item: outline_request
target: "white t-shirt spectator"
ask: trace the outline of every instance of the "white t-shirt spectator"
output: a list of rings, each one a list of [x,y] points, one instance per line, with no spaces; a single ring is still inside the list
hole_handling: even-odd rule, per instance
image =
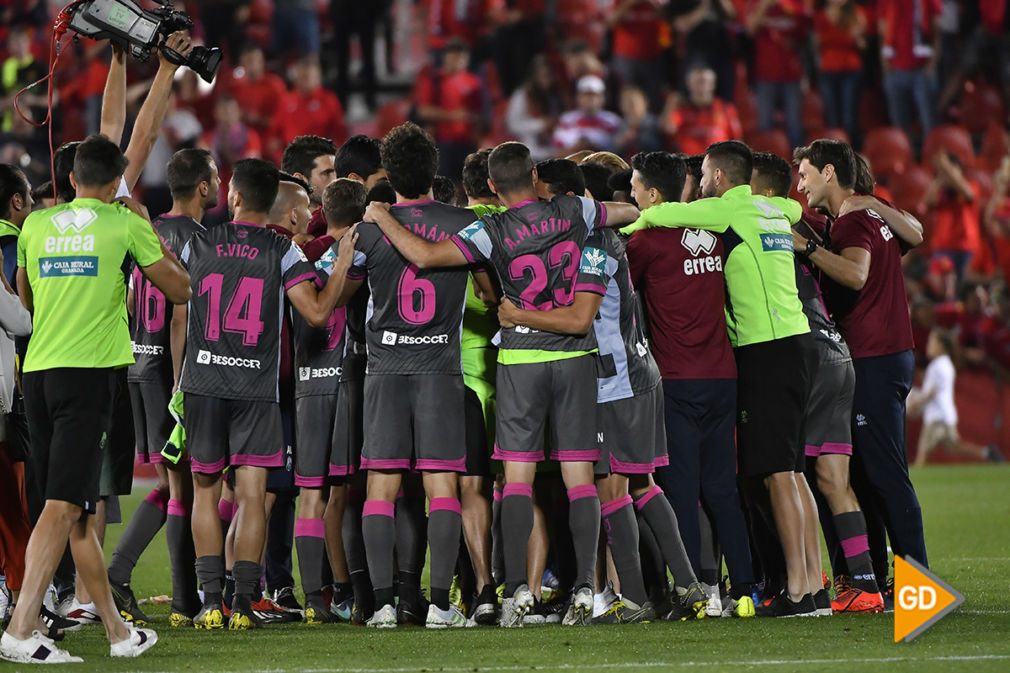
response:
[[[569,148],[575,146],[584,140],[595,150],[613,150],[615,138],[622,125],[622,118],[614,113],[603,109],[590,117],[580,110],[573,110],[565,113],[561,116],[553,137],[553,145],[557,148]]]
[[[949,356],[941,355],[930,362],[926,369],[921,387],[922,395],[933,395],[923,406],[923,424],[942,423],[956,427],[958,420],[958,415],[954,400],[954,386],[956,374],[954,366]]]

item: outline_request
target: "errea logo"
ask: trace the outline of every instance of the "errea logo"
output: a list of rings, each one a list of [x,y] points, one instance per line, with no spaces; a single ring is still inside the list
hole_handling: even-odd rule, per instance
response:
[[[717,241],[715,235],[708,231],[693,229],[685,229],[683,232],[681,242],[684,248],[688,250],[695,258],[701,254],[711,254],[716,247]]]
[[[76,233],[80,233],[84,230],[97,219],[97,215],[93,209],[84,206],[84,208],[63,210],[53,216],[51,220],[54,226],[60,234],[65,234],[68,230],[73,229]]]

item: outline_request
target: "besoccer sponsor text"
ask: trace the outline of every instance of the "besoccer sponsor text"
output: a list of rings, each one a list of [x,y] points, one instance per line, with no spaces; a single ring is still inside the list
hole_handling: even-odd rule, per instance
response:
[[[339,377],[342,373],[342,367],[326,367],[322,368],[304,367],[299,367],[299,381],[307,381],[312,379],[331,378]]]
[[[381,344],[390,346],[399,345],[440,345],[449,343],[449,336],[445,334],[439,335],[433,335],[415,336],[398,334],[385,329],[381,339]]]
[[[199,350],[196,361],[199,364],[256,369],[261,369],[261,363],[259,359],[241,358],[217,355],[205,350]]]

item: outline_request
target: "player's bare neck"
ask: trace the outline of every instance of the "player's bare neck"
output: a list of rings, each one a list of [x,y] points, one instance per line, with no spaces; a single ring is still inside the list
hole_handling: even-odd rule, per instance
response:
[[[422,202],[434,201],[433,192],[430,188],[427,193],[418,196],[414,198],[408,198],[397,192],[396,195],[396,203],[399,205],[407,205]]]
[[[189,201],[174,201],[172,208],[169,212],[165,214],[168,217],[188,217],[197,222],[202,221],[205,212],[200,203],[201,199],[197,197]]]
[[[854,190],[850,189],[845,189],[838,186],[831,189],[828,195],[827,204],[827,209],[832,218],[837,217],[844,201],[854,194]]]
[[[535,190],[531,188],[527,190],[520,190],[516,192],[507,194],[503,193],[499,194],[500,199],[502,204],[508,208],[512,208],[519,204],[529,201],[535,201],[539,200]]]

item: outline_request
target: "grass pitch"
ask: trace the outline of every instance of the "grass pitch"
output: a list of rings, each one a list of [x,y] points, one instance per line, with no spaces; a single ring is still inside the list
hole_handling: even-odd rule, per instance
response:
[[[893,615],[849,615],[815,619],[771,620],[710,620],[688,623],[572,628],[545,626],[506,631],[492,627],[450,632],[430,632],[414,627],[380,633],[344,624],[312,627],[297,625],[272,626],[257,632],[239,633],[168,629],[167,606],[147,606],[161,640],[151,652],[136,660],[111,660],[102,628],[91,627],[69,636],[62,645],[85,660],[84,664],[57,667],[62,671],[232,671],[405,673],[409,671],[575,671],[623,673],[633,671],[873,671],[924,673],[944,671],[1010,671],[1010,466],[927,467],[912,474],[925,514],[925,527],[932,570],[967,597],[963,606],[911,643],[893,643]],[[133,586],[138,597],[170,593],[168,558],[163,536],[159,536],[134,571]],[[111,526],[106,547],[110,554],[123,526]],[[144,494],[139,492],[123,504],[128,516]],[[20,667],[0,662],[0,673]]]

